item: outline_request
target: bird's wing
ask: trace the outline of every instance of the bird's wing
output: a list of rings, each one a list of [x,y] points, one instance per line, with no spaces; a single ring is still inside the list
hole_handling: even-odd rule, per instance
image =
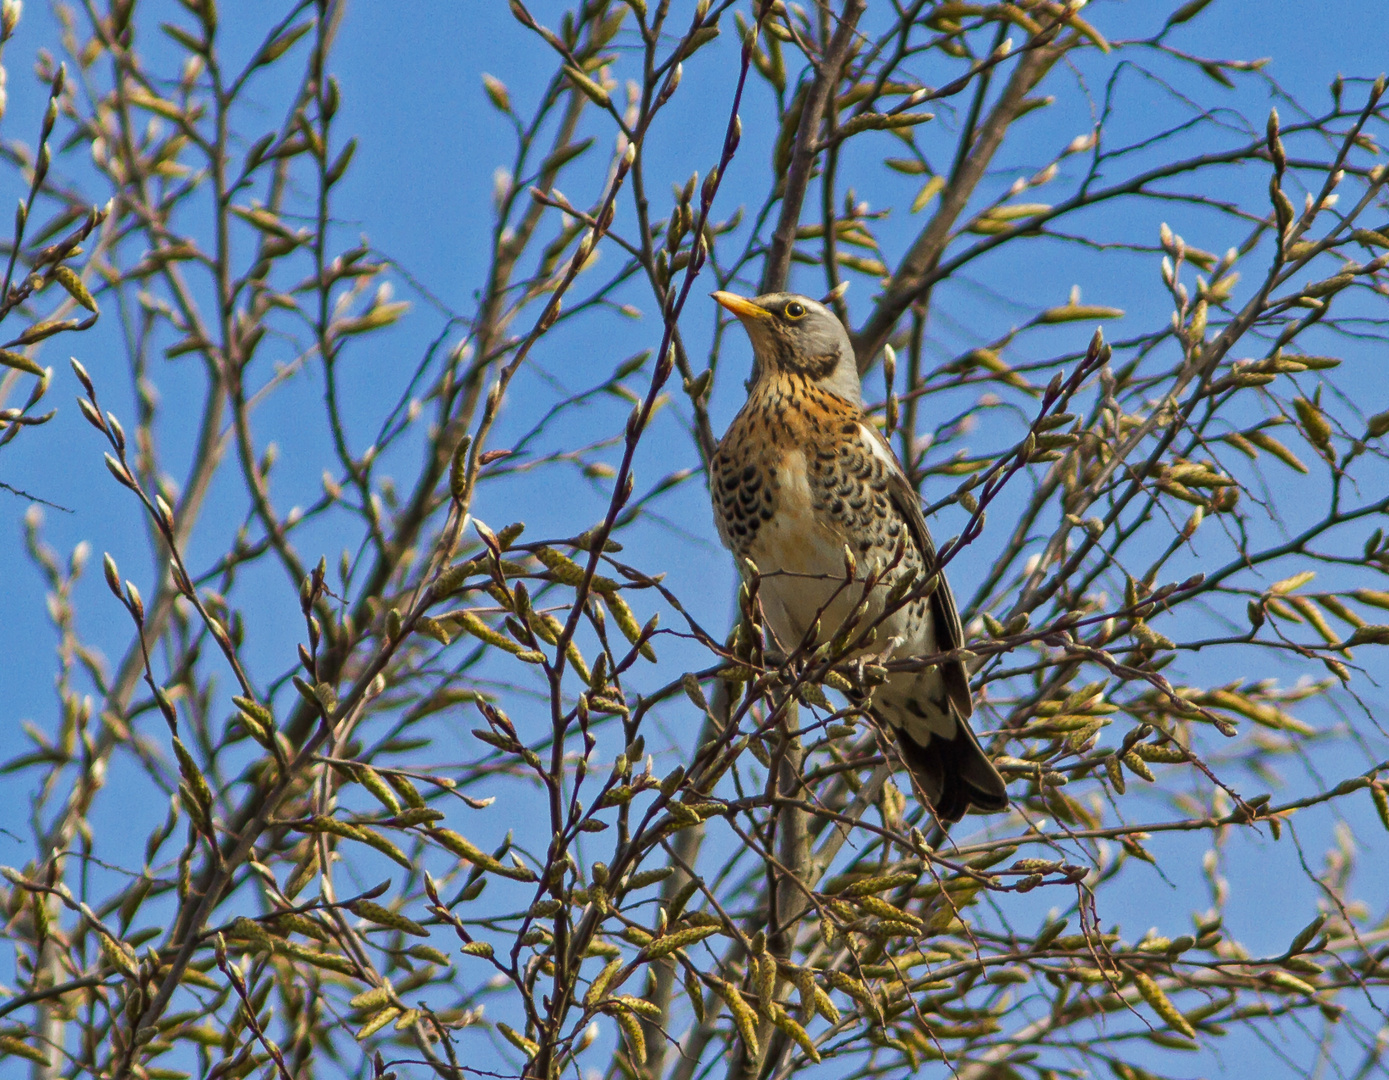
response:
[[[921,555],[925,571],[929,575],[937,570],[936,550],[926,523],[917,492],[912,487],[886,440],[871,422],[865,421],[860,424],[864,436],[876,455],[888,463],[888,494],[894,506],[902,516]],[[937,573],[937,585],[929,597],[936,647],[943,652],[958,649],[963,645],[963,632],[952,591],[943,573]],[[962,661],[953,660],[942,664],[940,668],[947,695],[961,717],[968,719],[972,714],[972,702],[967,671]]]

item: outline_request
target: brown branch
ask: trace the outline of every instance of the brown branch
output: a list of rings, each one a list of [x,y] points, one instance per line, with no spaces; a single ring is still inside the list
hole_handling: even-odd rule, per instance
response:
[[[786,287],[803,203],[809,186],[816,159],[823,148],[820,144],[820,130],[830,96],[838,85],[842,71],[857,40],[856,29],[858,20],[866,8],[866,0],[846,0],[835,30],[821,58],[813,62],[815,77],[804,102],[789,169],[784,183],[781,212],[765,259],[759,293],[778,292]]]
[[[860,372],[865,371],[890,336],[902,315],[929,291],[928,275],[940,260],[950,239],[956,221],[964,210],[1012,124],[1026,108],[1028,95],[1065,51],[1063,46],[1050,44],[1051,35],[1039,37],[1021,52],[1009,81],[980,128],[969,152],[964,156],[954,176],[940,192],[938,208],[893,274],[893,279],[868,319],[854,337]]]

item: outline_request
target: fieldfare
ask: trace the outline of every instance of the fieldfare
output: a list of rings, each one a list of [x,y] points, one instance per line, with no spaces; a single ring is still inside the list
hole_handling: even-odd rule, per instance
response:
[[[795,652],[815,629],[828,642],[851,616],[858,615],[857,655],[889,653],[894,660],[921,657],[960,648],[963,634],[950,587],[936,568],[936,554],[919,501],[883,435],[862,410],[861,383],[848,333],[834,313],[812,299],[783,292],[747,299],[724,291],[712,296],[741,321],[753,344],[753,374],[747,401],[720,442],[711,466],[711,491],[718,533],[746,575],[748,561],[757,569],[764,622],[784,654]],[[901,755],[939,819],[957,822],[970,807],[985,813],[1008,807],[1006,786],[969,727],[972,704],[967,671],[962,660],[952,659],[918,671],[891,672],[867,702],[870,713],[895,734]],[[916,579],[903,600],[890,604],[892,588],[907,574]],[[872,567],[886,568],[896,565],[869,591],[863,584]],[[848,580],[850,564],[856,565],[855,584]]]

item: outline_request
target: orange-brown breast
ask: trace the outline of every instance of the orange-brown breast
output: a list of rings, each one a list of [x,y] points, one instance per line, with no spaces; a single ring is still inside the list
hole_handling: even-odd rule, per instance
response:
[[[816,518],[806,463],[831,444],[842,423],[857,415],[858,409],[820,390],[802,376],[783,374],[760,381],[719,445],[711,467],[712,496],[721,538],[737,554],[773,569],[800,570],[818,560],[813,549],[833,538]]]

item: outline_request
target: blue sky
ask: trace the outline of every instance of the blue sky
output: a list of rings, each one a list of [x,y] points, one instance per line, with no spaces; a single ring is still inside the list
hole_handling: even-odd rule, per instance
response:
[[[545,47],[522,31],[500,1],[396,4],[350,3],[333,66],[344,90],[338,130],[357,136],[360,149],[337,202],[337,239],[348,242],[359,233],[399,265],[396,294],[414,300],[414,312],[392,335],[347,355],[348,425],[363,447],[420,353],[451,313],[468,315],[485,271],[494,170],[510,159],[508,126],[483,97],[482,72],[502,79],[523,113],[536,94],[526,83],[551,62]],[[93,545],[95,557],[77,599],[84,629],[113,656],[126,639],[127,623],[102,584],[96,560],[108,549],[142,586],[153,576],[141,532],[131,525],[130,502],[105,475],[99,442],[72,403],[78,388],[64,361],[72,351],[94,372],[107,405],[131,415],[111,318],[85,339],[59,339],[41,358],[56,369],[51,400],[61,411],[50,425],[27,433],[0,453],[0,478],[73,511],[47,513],[46,538],[64,555],[81,539]],[[1173,41],[1207,55],[1272,58],[1267,72],[1295,98],[1322,109],[1335,74],[1375,76],[1389,64],[1389,19],[1381,0],[1305,5],[1219,1]],[[976,283],[948,293],[933,328],[942,355],[976,343],[1020,309],[1062,302],[1076,283],[1087,301],[1129,308],[1134,321],[1144,317],[1156,267],[1086,255],[981,265]],[[13,753],[20,718],[52,728],[54,635],[44,616],[43,585],[22,554],[22,501],[0,492],[0,563],[10,571],[0,601],[6,699],[0,710],[0,753]],[[732,569],[716,543],[703,492],[692,482],[661,508],[672,525],[647,525],[629,555],[639,565],[656,566],[665,550],[679,551],[669,579],[707,626],[720,626],[730,610]],[[735,51],[727,36],[687,65],[688,94],[680,95],[650,151],[661,175],[677,182],[716,160]],[[571,388],[659,339],[659,322],[649,317],[640,322],[577,325],[549,338],[515,388],[496,445],[521,431],[520,414],[549,391],[539,373]],[[324,461],[322,432],[300,422],[322,393],[315,379],[305,377],[257,419],[258,429],[283,451],[275,479],[286,505],[315,498]],[[575,471],[566,480],[521,483],[493,502],[485,493],[478,513],[495,526],[523,517],[534,536],[552,535],[582,514],[591,522],[606,500]],[[29,72],[33,52],[54,40],[53,22],[33,2],[7,52],[9,104],[0,133],[33,143],[45,96]],[[765,97],[752,93],[743,112],[746,139],[715,208],[718,217],[760,191],[772,140]],[[296,636],[283,604],[247,608],[247,622],[267,672],[286,668]],[[1092,4],[1088,16],[1113,39],[1152,32],[1169,6],[1133,0]],[[1266,890],[1254,889],[1234,900],[1255,944],[1276,948],[1305,920],[1268,911]],[[1182,918],[1205,901],[1149,884],[1125,899],[1127,921],[1149,923]],[[638,491],[669,471],[697,464],[669,419],[638,463]],[[1063,107],[1041,116],[1026,132],[1039,158],[1087,128],[1087,111]],[[1235,854],[1235,869],[1260,870],[1274,857],[1304,912],[1312,891],[1286,850],[1253,844]],[[281,5],[245,0],[225,14],[232,52],[277,16]],[[1389,408],[1389,388],[1380,357],[1356,356],[1356,384],[1368,413]],[[1244,85],[1236,92],[1210,87],[1212,101],[1239,107],[1260,123],[1270,103],[1265,88]],[[707,348],[715,314],[700,290],[681,326],[695,348]],[[739,377],[722,380],[712,405],[718,431],[740,404]],[[166,404],[197,383],[194,373],[171,363],[159,376]],[[22,835],[21,783],[3,776],[0,794],[11,798],[0,825]],[[153,26],[179,10],[171,3],[141,26],[156,63],[167,51]],[[253,95],[274,124],[283,86],[270,78]],[[1195,240],[1206,223],[1194,216],[1188,225],[1172,222],[1201,246],[1221,252],[1231,237]],[[174,458],[192,435],[174,416],[162,431]],[[593,409],[595,426],[614,431],[627,406],[617,403]],[[315,538],[333,565],[344,539],[326,526]],[[871,294],[860,280],[847,297],[856,319],[866,314]],[[225,531],[214,530],[195,542],[194,556],[219,550]],[[962,559],[956,572],[966,579],[988,557],[985,550]],[[0,837],[0,863],[22,861],[9,838]],[[900,250],[912,233],[910,220],[884,241]],[[426,285],[439,304],[412,292],[406,276]],[[558,5],[535,3],[536,17],[552,22]],[[1155,243],[1157,210],[1150,221],[1132,223]],[[905,178],[892,199],[909,201],[914,178]],[[611,132],[592,124],[603,154],[611,145]],[[240,494],[228,485],[215,498],[235,507]],[[399,458],[400,476],[408,478],[414,449]],[[1308,852],[1319,853],[1327,836],[1306,837]],[[747,347],[739,341],[728,355],[744,364]],[[574,201],[586,204],[595,191],[574,189]],[[20,194],[19,180],[6,173],[12,199]],[[283,580],[267,572],[264,584],[280,589]],[[1154,89],[1151,109],[1170,107]],[[1077,87],[1093,74],[1082,60]]]

